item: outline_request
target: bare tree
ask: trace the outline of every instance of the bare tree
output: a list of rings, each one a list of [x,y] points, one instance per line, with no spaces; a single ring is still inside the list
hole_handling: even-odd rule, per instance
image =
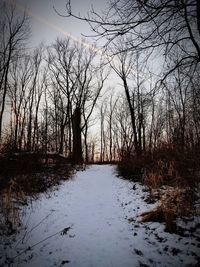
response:
[[[76,83],[72,83],[73,79],[72,80],[73,68],[73,63],[75,60],[75,49],[71,43],[70,38],[63,40],[57,39],[55,43],[48,50],[48,65],[50,72],[52,75],[52,84],[54,88],[57,88],[58,95],[62,98],[66,98],[65,103],[66,101],[66,110],[62,111],[64,116],[60,126],[61,133],[60,138],[60,145],[59,152],[63,154],[63,149],[64,131],[67,125],[69,134],[68,138],[69,140],[68,144],[69,154],[71,156],[72,148],[72,138],[71,134],[72,128],[72,105]],[[56,106],[56,101],[55,104]]]
[[[110,100],[109,103],[108,108],[106,113],[107,115],[108,126],[109,140],[109,161],[111,161],[112,162],[115,157],[115,153],[114,148],[115,146],[114,141],[113,124],[114,118],[113,118],[115,114],[115,110],[117,106],[119,98],[119,97],[115,98],[113,92],[111,92]]]
[[[100,107],[100,133],[101,131],[100,140],[100,162],[103,163],[105,161],[106,157],[106,148],[107,148],[106,144],[105,127],[105,120],[107,107],[107,103],[106,102],[102,102],[101,106]]]
[[[139,53],[134,56],[132,52],[130,53],[127,51],[119,52],[124,45],[122,38],[119,43],[115,48],[117,55],[114,60],[110,63],[111,67],[120,78],[122,82],[125,93],[126,98],[130,113],[132,127],[134,139],[134,145],[136,154],[139,155],[145,150],[146,143],[145,138],[145,113],[146,93],[145,84],[146,80],[144,75],[141,74],[144,72],[144,67],[145,65],[141,62],[139,58]]]
[[[19,58],[12,63],[12,66],[10,72],[11,76],[9,84],[9,88],[8,95],[11,103],[11,107],[13,112],[13,126],[12,124],[14,135],[14,136],[10,138],[14,140],[12,142],[13,144],[13,150],[21,150],[21,141],[22,137],[21,134],[25,126],[24,123],[25,117],[25,113],[23,107],[26,109],[27,102],[28,100],[27,95],[28,87],[30,84],[31,79],[32,75],[31,61],[29,56],[25,55],[25,56]]]
[[[71,155],[75,162],[82,161],[82,141],[81,135],[84,134],[84,141],[86,156],[86,161],[88,157],[87,148],[87,137],[89,124],[89,120],[92,114],[107,75],[103,69],[103,65],[100,63],[94,63],[97,53],[95,48],[86,49],[81,43],[73,42],[69,39],[58,40],[54,43],[52,47],[48,49],[48,63],[50,72],[53,74],[52,83],[54,87],[58,89],[58,93],[63,99],[63,108],[66,103],[66,110],[62,108],[62,114],[65,114],[65,118],[62,124],[61,137],[64,137],[64,133],[68,127],[70,149]],[[73,149],[70,143],[73,135]],[[64,138],[61,138],[61,144],[63,144]]]
[[[93,9],[89,12],[87,16],[83,16],[77,15],[73,12],[73,8],[70,0],[68,0],[66,5],[67,9],[67,15],[88,22],[95,36],[99,37],[103,37],[107,39],[106,47],[116,41],[116,43],[119,36],[126,36],[125,40],[125,44],[121,52],[125,49],[126,51],[139,52],[143,52],[148,51],[149,54],[154,53],[159,54],[164,57],[166,64],[165,72],[163,74],[161,80],[163,80],[176,69],[181,66],[188,68],[199,63],[200,59],[200,18],[199,20],[200,9],[199,0],[180,0],[176,1],[172,0],[164,1],[160,0],[156,1],[152,0],[145,1],[137,0],[109,0],[108,7],[103,13],[98,13]],[[176,63],[171,60],[176,52],[179,51],[179,56]]]
[[[28,19],[25,13],[21,16],[17,13],[15,6],[12,1],[10,5],[5,2],[2,2],[0,8],[1,8],[0,27],[0,86],[0,139],[1,141],[2,127],[3,117],[5,108],[5,104],[8,90],[8,84],[10,68],[13,61],[17,59],[20,55],[22,51],[23,46],[29,35],[29,28]]]
[[[27,143],[26,147],[29,152],[33,149],[33,140],[32,131],[34,128],[34,133],[35,135],[35,130],[36,124],[37,126],[37,120],[39,104],[41,99],[41,94],[42,94],[40,86],[38,84],[40,77],[39,73],[42,61],[42,47],[39,47],[34,50],[33,55],[31,59],[32,63],[32,77],[31,84],[29,88],[28,103],[28,117],[27,136]],[[34,127],[33,123],[34,119],[34,113],[33,111],[36,106],[35,114],[36,122]]]

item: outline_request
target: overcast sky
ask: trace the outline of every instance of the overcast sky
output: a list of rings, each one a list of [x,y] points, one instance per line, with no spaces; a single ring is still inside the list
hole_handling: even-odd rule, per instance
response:
[[[89,26],[85,23],[76,19],[70,18],[61,17],[54,11],[53,6],[57,9],[56,10],[64,15],[67,13],[65,8],[66,4],[66,0],[16,0],[19,9],[21,10],[26,7],[27,8],[27,12],[31,18],[31,24],[32,34],[30,42],[30,46],[34,46],[41,42],[48,44],[52,43],[56,38],[58,36],[64,36],[65,32],[70,34],[76,38],[80,38],[82,33],[87,34],[91,33]],[[94,9],[98,11],[105,8],[106,4],[106,0],[71,0],[72,10],[76,13],[87,14],[87,11],[91,9],[91,5],[93,5]]]

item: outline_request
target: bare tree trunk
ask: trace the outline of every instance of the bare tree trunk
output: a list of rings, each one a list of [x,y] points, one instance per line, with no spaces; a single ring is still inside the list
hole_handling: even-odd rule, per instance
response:
[[[135,112],[133,105],[131,103],[131,99],[129,91],[127,82],[125,76],[123,79],[124,86],[126,97],[128,104],[130,112],[132,125],[133,129],[134,137],[134,141],[135,151],[137,155],[140,155],[141,154],[141,150],[139,145],[138,143],[138,139],[136,123]],[[135,100],[133,98],[133,104]]]
[[[86,123],[84,134],[84,140],[85,154],[85,162],[88,163],[89,162],[88,149],[87,137],[88,133],[88,126]]]
[[[76,107],[75,111],[74,111],[72,120],[73,128],[73,148],[72,157],[73,163],[78,164],[83,162],[82,150],[81,133],[81,111],[79,107]]]
[[[8,79],[8,75],[9,67],[11,56],[11,48],[10,46],[9,53],[7,63],[5,75],[4,79],[4,83],[3,96],[1,101],[2,103],[0,113],[0,142],[1,140],[2,129],[3,117],[5,107],[6,95],[7,95]]]

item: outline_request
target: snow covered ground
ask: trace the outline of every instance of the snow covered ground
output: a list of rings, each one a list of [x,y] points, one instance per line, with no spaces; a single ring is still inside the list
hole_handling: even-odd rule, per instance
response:
[[[0,250],[0,266],[33,266],[41,267],[48,266],[99,267],[168,266],[194,266],[197,262],[197,257],[200,256],[200,230],[192,233],[186,231],[185,236],[180,236],[175,234],[171,234],[164,231],[164,225],[159,223],[141,223],[138,216],[143,212],[153,208],[156,204],[147,204],[144,200],[146,193],[143,186],[138,183],[134,183],[117,177],[113,166],[105,165],[92,165],[84,171],[78,171],[73,179],[64,182],[51,193],[45,194],[41,194],[37,200],[33,201],[26,207],[21,210],[21,226],[17,234],[13,234],[6,238],[1,235]],[[200,222],[199,216],[192,224]]]

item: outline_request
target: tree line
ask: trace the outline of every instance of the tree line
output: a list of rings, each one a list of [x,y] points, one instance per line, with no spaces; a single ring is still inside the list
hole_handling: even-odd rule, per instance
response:
[[[138,156],[156,151],[165,147],[182,151],[199,151],[200,123],[199,52],[199,8],[198,1],[175,0],[161,1],[119,1],[111,0],[107,14],[100,16],[93,9],[88,17],[77,17],[73,12],[69,1],[67,5],[68,15],[88,22],[99,37],[105,38],[105,57],[101,56],[95,46],[86,47],[83,41],[77,42],[73,41],[69,38],[57,39],[49,46],[40,45],[33,50],[29,49],[27,43],[30,33],[30,25],[27,15],[18,15],[15,5],[9,6],[3,3],[1,7],[3,11],[0,20],[0,142],[2,151],[31,151],[54,152],[66,155],[75,162],[94,161],[95,157],[100,161],[117,161],[128,155],[134,154]],[[123,90],[118,94],[114,85],[111,93],[107,92],[105,99],[102,92],[105,88],[109,72],[115,73]],[[92,127],[94,117],[98,119],[99,135],[92,135]]]
[[[148,152],[152,152],[163,147],[181,151],[199,151],[199,87],[198,82],[199,78],[200,46],[200,5],[198,0],[169,0],[165,1],[159,0],[109,0],[105,12],[98,12],[92,7],[85,17],[75,13],[70,0],[67,0],[65,17],[73,17],[89,24],[95,36],[104,40],[104,49],[113,60],[110,60],[110,67],[119,77],[124,91],[126,110],[126,118],[131,126],[131,135],[126,124],[122,125],[122,118],[116,127],[123,132],[124,139],[121,143],[126,147],[118,146],[120,151],[140,156]],[[116,106],[121,109],[121,99]],[[117,117],[112,111],[112,117]],[[113,138],[117,136],[113,131]]]

